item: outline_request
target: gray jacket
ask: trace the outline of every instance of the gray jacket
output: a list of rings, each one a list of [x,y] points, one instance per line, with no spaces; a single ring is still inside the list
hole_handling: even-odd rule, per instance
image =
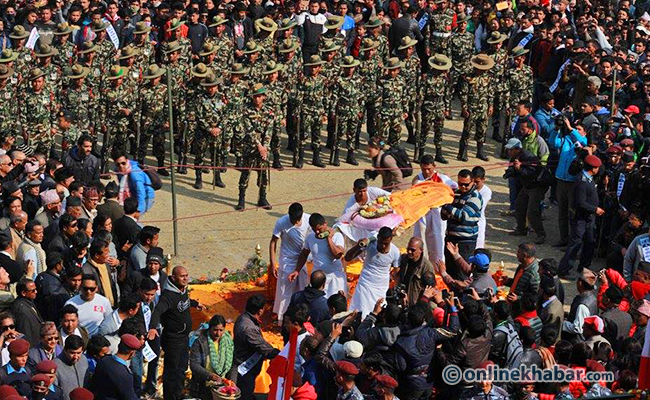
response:
[[[129,257],[130,264],[133,271],[140,271],[141,269],[146,267],[146,263],[147,253],[142,245],[138,242],[131,250]]]
[[[75,364],[71,364],[63,351],[54,361],[57,365],[56,380],[61,388],[63,393],[63,400],[69,400],[69,393],[77,387],[85,387],[87,382],[86,373],[88,369],[88,362],[86,356],[82,355],[79,361]]]

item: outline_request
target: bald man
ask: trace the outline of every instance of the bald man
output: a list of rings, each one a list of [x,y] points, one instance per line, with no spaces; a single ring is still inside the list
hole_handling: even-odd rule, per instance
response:
[[[187,269],[181,266],[176,266],[163,289],[158,302],[152,314],[149,326],[148,339],[153,340],[158,334],[156,327],[162,324],[163,330],[161,338],[161,346],[165,353],[163,376],[163,389],[164,399],[181,399],[183,386],[184,374],[188,367],[189,355],[189,334],[192,328],[192,319],[190,313],[190,306],[202,310],[203,306],[195,300],[190,299],[187,288],[189,277]]]
[[[426,273],[434,274],[434,269],[431,263],[423,254],[424,249],[422,240],[417,237],[412,237],[407,244],[407,252],[400,257],[399,265],[399,269],[395,277],[396,284],[403,284],[406,288],[408,305],[415,304],[418,300],[421,293],[425,286],[425,283],[423,278]],[[426,284],[435,285],[435,277],[432,282],[426,282]]]
[[[26,225],[28,221],[28,217],[27,213],[23,211],[19,211],[10,217],[10,231],[12,239],[12,243],[13,255],[17,254],[18,247],[24,238],[24,232]]]
[[[3,155],[1,156],[0,157],[0,178],[3,182],[7,176],[8,177],[11,172],[13,168],[13,164],[11,158],[7,155]]]

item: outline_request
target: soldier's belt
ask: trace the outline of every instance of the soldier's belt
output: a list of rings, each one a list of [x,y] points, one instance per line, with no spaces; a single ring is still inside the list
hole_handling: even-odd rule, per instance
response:
[[[447,38],[451,36],[451,33],[445,32],[432,32],[432,35],[435,37]]]

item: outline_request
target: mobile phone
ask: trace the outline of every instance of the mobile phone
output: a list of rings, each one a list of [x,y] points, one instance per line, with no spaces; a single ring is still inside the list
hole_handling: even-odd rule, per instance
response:
[[[447,289],[443,289],[442,292],[442,298],[444,299],[448,299],[450,297],[449,293]]]

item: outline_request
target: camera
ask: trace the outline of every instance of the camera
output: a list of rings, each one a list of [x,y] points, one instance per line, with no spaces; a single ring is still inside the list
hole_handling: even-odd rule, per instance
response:
[[[385,298],[386,302],[393,304],[399,305],[403,305],[404,300],[407,296],[407,289],[405,284],[400,284],[390,289],[386,292],[386,296]]]

